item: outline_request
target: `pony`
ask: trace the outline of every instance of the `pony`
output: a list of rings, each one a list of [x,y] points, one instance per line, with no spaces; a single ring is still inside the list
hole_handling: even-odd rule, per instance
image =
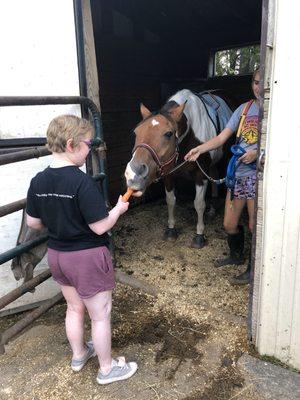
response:
[[[205,92],[198,95],[187,89],[183,89],[171,96],[158,112],[153,113],[141,103],[140,108],[142,120],[134,129],[135,141],[131,159],[126,166],[125,175],[127,187],[134,190],[133,196],[140,197],[152,182],[163,179],[165,187],[166,201],[168,209],[168,225],[165,235],[165,239],[175,241],[178,235],[175,226],[175,216],[174,211],[176,202],[175,191],[175,178],[178,173],[184,174],[194,181],[196,190],[194,205],[197,215],[196,233],[190,245],[195,248],[202,248],[206,243],[203,216],[205,209],[205,195],[208,182],[206,173],[221,159],[223,152],[222,147],[201,155],[196,162],[184,162],[184,157],[190,149],[215,137],[225,126],[232,114],[231,110],[225,101],[211,92]]]
[[[192,241],[192,247],[201,248],[205,243],[203,216],[205,205],[205,196],[207,181],[205,176],[195,163],[184,162],[183,157],[191,148],[212,138],[224,127],[232,114],[231,110],[222,98],[210,92],[197,95],[186,89],[178,92],[168,100],[158,113],[151,113],[142,103],[140,109],[143,119],[134,130],[136,138],[132,157],[126,168],[125,174],[127,186],[135,189],[134,196],[141,196],[150,184],[158,179],[163,179],[165,184],[166,199],[168,208],[168,227],[165,234],[166,240],[176,240],[177,236],[175,225],[174,209],[176,201],[174,189],[174,183],[177,173],[183,173],[194,180],[196,189],[194,205],[198,215],[196,234]],[[44,256],[48,246],[44,243],[13,259],[11,267],[16,280],[23,278],[25,282],[32,278],[34,269]],[[198,159],[203,171],[207,171],[222,157],[222,148],[202,155]],[[18,244],[28,241],[48,232],[39,232],[31,229],[26,225],[25,210],[23,216],[17,243]]]

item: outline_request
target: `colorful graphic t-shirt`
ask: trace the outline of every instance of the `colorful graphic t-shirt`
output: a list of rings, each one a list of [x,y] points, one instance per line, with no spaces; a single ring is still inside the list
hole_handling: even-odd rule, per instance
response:
[[[240,138],[238,144],[246,150],[257,150],[258,132],[258,119],[259,107],[254,101],[249,109],[242,128]],[[233,131],[237,131],[241,115],[246,103],[244,103],[237,108],[228,122],[226,127],[230,128]],[[256,170],[250,166],[243,163],[239,163],[236,170],[236,177],[242,177],[251,176],[256,174]]]

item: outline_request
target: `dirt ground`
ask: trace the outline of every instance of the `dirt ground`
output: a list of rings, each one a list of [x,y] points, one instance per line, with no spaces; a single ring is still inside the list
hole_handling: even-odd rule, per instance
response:
[[[207,224],[206,231],[208,243],[202,250],[196,250],[189,247],[195,228],[195,212],[191,203],[179,203],[176,214],[180,235],[175,243],[164,242],[162,238],[167,219],[167,210],[162,200],[134,208],[121,218],[114,231],[115,239],[116,266],[131,275],[155,286],[160,293],[157,299],[129,287],[119,284],[114,294],[112,318],[114,355],[125,355],[127,359],[136,360],[140,366],[137,374],[130,380],[101,387],[95,381],[98,366],[96,358],[90,361],[80,373],[74,374],[69,368],[70,352],[64,329],[65,303],[57,305],[34,323],[30,328],[7,346],[5,355],[0,356],[0,400],[80,399],[151,400],[157,399],[174,400],[219,400],[242,399],[261,400],[253,388],[245,386],[243,375],[235,364],[242,353],[249,350],[247,340],[248,286],[232,286],[229,281],[232,276],[245,268],[232,266],[219,269],[213,268],[213,260],[227,252],[226,238],[222,228],[222,216],[218,214],[212,223]],[[9,326],[22,315],[0,319],[0,331]],[[86,319],[87,337],[89,337],[89,323]]]

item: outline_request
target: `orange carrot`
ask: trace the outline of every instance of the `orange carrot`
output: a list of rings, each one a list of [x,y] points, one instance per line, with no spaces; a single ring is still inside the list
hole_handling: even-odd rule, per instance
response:
[[[126,192],[122,197],[122,199],[124,202],[128,202],[129,199],[134,191],[133,189],[129,188],[128,188]]]

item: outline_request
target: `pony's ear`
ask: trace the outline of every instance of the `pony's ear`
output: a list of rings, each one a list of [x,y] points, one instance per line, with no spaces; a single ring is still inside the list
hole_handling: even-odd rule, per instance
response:
[[[148,118],[152,113],[151,112],[151,111],[144,106],[142,102],[140,105],[140,111],[143,118],[144,119]]]
[[[187,100],[183,103],[183,104],[173,108],[169,110],[169,113],[176,122],[180,121],[181,117],[182,117]]]

